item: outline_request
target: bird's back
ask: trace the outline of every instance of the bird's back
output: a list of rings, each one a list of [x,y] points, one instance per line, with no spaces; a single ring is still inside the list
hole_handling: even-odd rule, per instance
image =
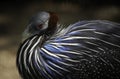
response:
[[[33,52],[35,53],[28,55],[29,57],[27,57],[28,59],[31,57],[32,58],[31,62],[27,62],[27,67],[29,68],[25,68],[24,63],[23,63],[21,67],[22,67],[29,72],[26,72],[30,75],[31,74],[33,74],[32,77],[37,79],[42,75],[44,78],[49,79],[108,79],[106,78],[113,79],[119,79],[120,77],[120,40],[120,24],[114,23],[115,22],[96,20],[92,20],[94,21],[81,21],[71,25],[65,29],[62,30],[62,32],[57,32],[48,40],[41,46],[43,47],[39,47],[39,43],[36,43],[36,47]],[[31,40],[35,40],[35,42],[40,42],[36,39],[39,39],[39,35],[35,35],[26,41],[21,47],[22,50],[24,45],[29,45],[30,41]],[[33,75],[36,74],[38,75]]]

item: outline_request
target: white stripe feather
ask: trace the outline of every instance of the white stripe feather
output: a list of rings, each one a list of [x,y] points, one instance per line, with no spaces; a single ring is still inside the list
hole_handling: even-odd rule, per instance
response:
[[[79,46],[81,44],[77,43],[49,43],[51,44],[59,46],[63,45],[74,46]]]
[[[49,55],[52,56],[56,58],[59,58],[60,60],[60,57],[56,55],[55,54],[48,51],[44,48],[42,48],[40,49]]]
[[[64,39],[61,40],[69,40],[82,39],[97,39],[93,37],[86,37],[74,36],[70,36],[72,37],[68,37]]]

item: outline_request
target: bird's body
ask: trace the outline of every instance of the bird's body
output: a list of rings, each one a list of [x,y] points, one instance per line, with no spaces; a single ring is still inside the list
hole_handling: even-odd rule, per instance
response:
[[[80,21],[67,27],[68,28],[64,28],[61,30],[57,29],[50,35],[47,34],[46,31],[42,34],[40,33],[34,34],[25,40],[20,47],[18,51],[17,61],[17,65],[19,72],[21,75],[23,79],[120,79],[120,24],[108,21],[102,20],[104,21],[98,20],[93,20],[91,21]]]

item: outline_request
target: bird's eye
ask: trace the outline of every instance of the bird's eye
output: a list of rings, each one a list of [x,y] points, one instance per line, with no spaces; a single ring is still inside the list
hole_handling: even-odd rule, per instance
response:
[[[42,29],[43,25],[44,24],[39,24],[38,26],[37,24],[37,29]]]

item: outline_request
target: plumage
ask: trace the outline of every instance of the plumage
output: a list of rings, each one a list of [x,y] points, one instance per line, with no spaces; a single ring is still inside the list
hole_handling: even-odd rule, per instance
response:
[[[68,26],[67,28],[62,28],[62,29],[56,28],[55,25],[54,27],[52,27],[53,24],[51,24],[51,28],[49,27],[49,24],[48,24],[48,27],[46,26],[46,28],[47,30],[44,31],[39,30],[40,32],[37,33],[37,32],[33,34],[29,37],[22,43],[18,51],[18,55],[17,55],[17,67],[21,76],[22,76],[23,79],[120,79],[120,24],[104,20],[80,21],[77,22]],[[50,29],[55,27],[54,32],[53,31],[50,31]],[[49,33],[47,33],[48,29],[47,28],[49,27],[50,28],[49,30]],[[46,12],[46,13],[49,13],[49,12]],[[47,21],[50,19],[47,19]]]

